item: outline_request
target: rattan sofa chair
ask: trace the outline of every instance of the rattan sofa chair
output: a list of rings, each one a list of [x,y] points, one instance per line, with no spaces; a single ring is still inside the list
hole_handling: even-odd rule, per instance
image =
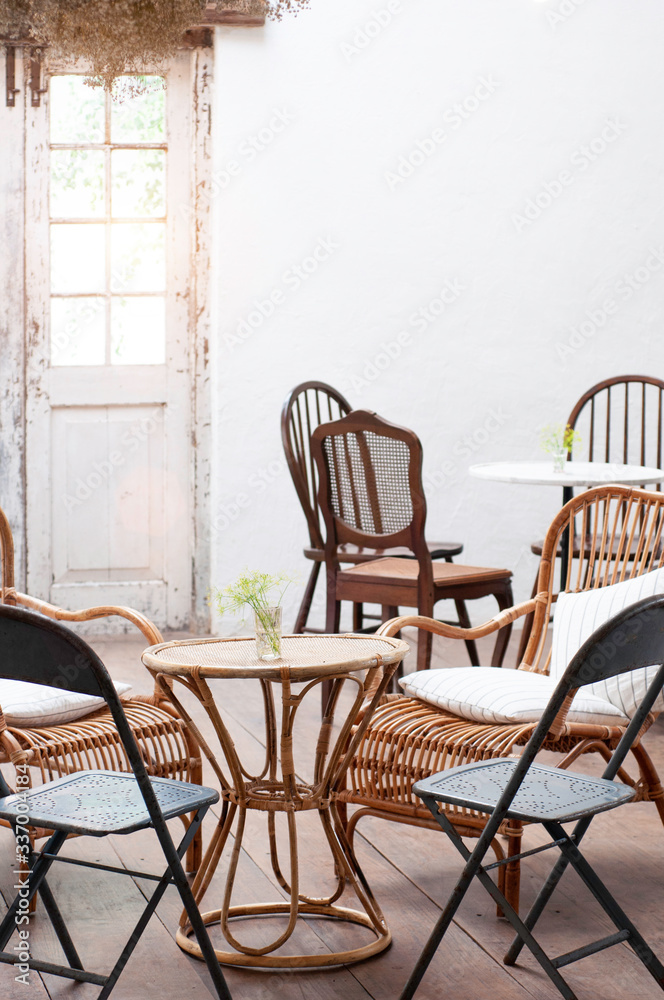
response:
[[[5,714],[0,703],[0,762],[9,785],[15,787],[14,776],[18,767],[28,765],[32,784],[39,784],[82,770],[95,769],[128,772],[131,768],[111,714],[106,705],[70,721],[54,724],[18,724]],[[176,779],[202,784],[202,760],[199,746],[171,705],[156,686],[152,695],[134,695],[123,698],[124,711],[149,772],[153,776]],[[14,548],[12,534],[7,517],[0,508],[0,533],[1,603],[33,609],[49,618],[69,623],[83,622],[114,616],[127,620],[143,634],[147,646],[162,642],[163,638],[156,626],[140,613],[130,608],[115,606],[103,606],[71,612],[17,591],[14,585]],[[200,831],[190,847],[187,856],[187,868],[197,870],[201,857]],[[51,831],[33,829],[33,839],[40,839]]]
[[[522,693],[534,687],[553,683],[590,630],[624,606],[652,593],[664,592],[664,555],[662,546],[664,522],[664,495],[617,485],[593,488],[568,502],[554,519],[544,540],[535,598],[503,611],[483,625],[468,630],[419,616],[402,616],[384,624],[377,634],[393,635],[408,626],[456,639],[479,638],[496,632],[531,612],[535,623],[518,670],[458,667],[407,675],[401,683],[419,695],[388,695],[374,714],[347,772],[347,787],[336,795],[343,818],[351,804],[359,807],[346,822],[350,838],[359,820],[367,815],[438,830],[430,814],[412,791],[414,783],[444,769],[480,760],[513,755],[529,740],[538,719],[537,698],[530,708],[531,716],[512,708]],[[612,703],[603,715],[565,714],[550,731],[543,748],[560,754],[559,766],[566,768],[582,754],[596,752],[606,759],[627,727],[626,708],[615,715]],[[640,739],[632,748],[630,758],[638,767],[638,777],[631,777],[622,768],[620,778],[637,789],[636,800],[652,800],[664,823],[664,794],[654,765]],[[446,813],[462,836],[479,837],[487,818],[482,813],[446,805]],[[500,885],[511,905],[518,909],[520,868],[518,860],[501,869]],[[467,681],[476,688],[476,709],[468,711],[467,698],[451,711],[449,686]],[[503,708],[512,721],[497,721],[483,701],[491,685],[504,686]],[[560,544],[568,545],[569,561],[564,593],[553,592],[559,577],[555,571],[556,553]],[[508,855],[520,853],[523,825],[510,819],[500,831],[508,837]],[[548,650],[547,631],[555,605],[558,619],[552,650]],[[574,535],[587,538],[587,545],[573,555]],[[577,627],[579,613],[586,616],[586,634]],[[505,856],[499,840],[493,842],[498,858]],[[543,691],[542,711],[550,692]],[[435,691],[438,682],[442,685],[443,697]],[[421,700],[426,693],[436,704]],[[588,611],[588,601],[598,606]],[[645,728],[655,720],[652,713]]]

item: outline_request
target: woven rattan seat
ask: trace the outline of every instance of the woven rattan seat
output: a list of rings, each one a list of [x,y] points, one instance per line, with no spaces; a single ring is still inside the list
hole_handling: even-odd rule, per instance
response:
[[[576,524],[577,532],[590,541],[579,553],[570,552],[564,591],[577,594],[637,577],[663,566],[664,495],[620,486],[603,486],[591,489],[570,501],[553,520],[545,539],[535,598],[501,613],[482,626],[469,630],[456,628],[423,616],[403,616],[383,625],[378,634],[395,635],[407,625],[455,639],[490,635],[529,613],[535,622],[519,670],[547,674],[549,669],[547,633],[557,597],[556,552],[567,529]],[[349,817],[348,828],[351,838],[359,820],[368,815],[431,828],[437,826],[414,792],[414,784],[437,772],[490,759],[507,757],[526,744],[536,726],[534,722],[495,724],[475,722],[413,697],[392,694],[377,708],[348,769],[346,789],[340,792],[340,800],[359,807]],[[595,752],[607,757],[626,729],[622,723],[589,725],[564,718],[545,738],[543,748],[559,754],[560,767],[567,768],[583,753]],[[657,771],[641,740],[632,747],[631,756],[639,771],[635,777],[622,772],[636,790],[635,801],[652,801],[664,823],[664,794]],[[464,805],[447,805],[445,813],[463,835],[478,837],[484,828],[487,816]],[[508,901],[518,910],[520,863],[516,859],[500,871]],[[506,819],[502,826],[511,856],[519,854],[523,828],[520,819]],[[495,851],[502,853],[501,841],[495,841]],[[566,533],[571,548],[574,532]]]

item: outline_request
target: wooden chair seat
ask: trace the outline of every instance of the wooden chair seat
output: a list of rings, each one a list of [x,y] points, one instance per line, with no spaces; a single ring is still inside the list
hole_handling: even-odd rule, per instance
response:
[[[416,561],[397,558],[381,558],[339,571],[337,575],[337,599],[354,599],[343,595],[363,591],[367,585],[371,585],[375,603],[409,607],[418,607],[418,582],[421,569]],[[505,569],[497,569],[449,563],[437,563],[432,566],[434,591],[434,602],[445,599],[448,589],[453,588],[455,597],[461,588],[469,588],[468,598],[493,594],[497,583],[510,584],[511,572]]]
[[[355,545],[348,544],[339,546],[339,562],[344,563],[360,563],[386,557],[391,557],[407,559],[415,559],[414,554],[405,546],[396,546],[384,549],[370,549]],[[426,543],[432,559],[437,560],[449,560],[463,551],[463,544],[455,542],[443,542],[434,541]],[[306,547],[304,551],[305,557],[316,562],[325,562],[325,557],[324,549]]]

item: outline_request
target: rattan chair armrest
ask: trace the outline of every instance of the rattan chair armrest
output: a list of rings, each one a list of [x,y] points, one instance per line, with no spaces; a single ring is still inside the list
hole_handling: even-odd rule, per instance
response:
[[[145,615],[129,607],[109,605],[100,606],[74,611],[69,611],[17,591],[13,588],[5,591],[5,602],[18,604],[36,611],[52,619],[68,622],[84,622],[112,616],[120,617],[132,623],[144,636],[148,645],[154,645],[164,641],[161,632]],[[155,683],[154,695],[149,698],[153,704],[160,705],[164,702],[163,695]]]
[[[135,625],[144,636],[150,645],[164,642],[163,637],[157,627],[143,614],[133,609],[121,606],[107,605],[74,611],[69,611],[17,591],[13,590],[6,593],[8,597],[13,597],[18,604],[32,609],[52,619],[64,621],[82,622],[112,616],[122,617]]]
[[[539,601],[548,597],[543,593],[525,602],[502,611],[481,625],[469,628],[465,628],[453,625],[424,616],[414,615],[399,616],[383,623],[375,635],[393,636],[406,627],[414,627],[426,630],[438,635],[455,639],[474,639],[486,636],[512,623],[519,618],[534,612]]]

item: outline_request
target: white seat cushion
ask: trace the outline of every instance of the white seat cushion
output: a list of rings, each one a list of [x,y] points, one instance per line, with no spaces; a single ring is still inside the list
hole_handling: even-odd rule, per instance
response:
[[[404,693],[447,710],[466,719],[489,724],[515,724],[539,721],[556,685],[551,677],[522,670],[487,667],[458,667],[418,671],[407,675],[399,681]],[[567,719],[572,722],[615,726],[627,722],[625,715],[612,704],[598,697],[578,691]]]
[[[59,688],[15,680],[0,679],[0,706],[3,710],[7,724],[18,728],[37,727],[48,727],[70,722],[89,714],[105,704],[104,698],[69,691]],[[132,689],[130,684],[116,682],[115,686],[120,697]]]
[[[556,680],[560,678],[572,658],[586,639],[602,624],[623,609],[643,598],[664,592],[664,568],[610,586],[578,593],[561,593],[555,605],[550,671],[550,676]],[[631,719],[659,666],[654,665],[637,669],[584,687],[584,691],[610,702]],[[653,707],[653,713],[664,711],[664,698],[661,693]]]

